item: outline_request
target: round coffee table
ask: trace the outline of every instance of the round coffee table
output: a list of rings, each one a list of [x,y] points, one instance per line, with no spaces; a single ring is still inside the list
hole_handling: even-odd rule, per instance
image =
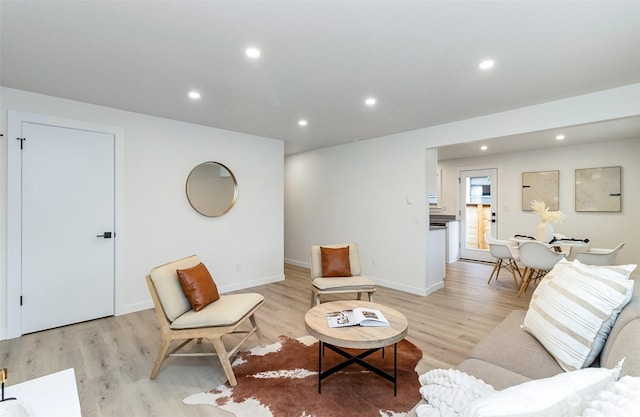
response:
[[[397,392],[397,343],[406,336],[408,329],[408,321],[402,313],[390,307],[372,302],[357,300],[341,300],[319,304],[308,311],[305,316],[305,324],[309,333],[319,340],[318,381],[318,389],[321,393],[321,380],[353,363],[354,362],[394,383],[394,396]],[[326,313],[351,309],[359,307],[369,308],[379,310],[389,322],[389,326],[377,327],[352,326],[336,328],[330,328],[327,322]],[[382,348],[394,344],[394,367],[393,376],[362,360]],[[325,347],[347,358],[344,362],[322,372],[322,361],[323,351]],[[345,348],[362,349],[366,351],[355,356],[341,349]]]

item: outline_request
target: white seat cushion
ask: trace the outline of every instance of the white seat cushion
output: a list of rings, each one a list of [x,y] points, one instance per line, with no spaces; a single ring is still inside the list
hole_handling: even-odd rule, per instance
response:
[[[261,303],[264,299],[263,295],[256,293],[245,293],[243,294],[236,294],[222,295],[220,299],[208,305],[203,309],[197,312],[190,310],[174,320],[169,327],[175,329],[181,329],[222,326],[226,326],[235,324],[257,305]]]
[[[356,289],[373,289],[375,286],[374,282],[370,279],[362,276],[355,276],[353,277],[342,277],[320,278],[316,278],[312,281],[314,286],[320,290]]]

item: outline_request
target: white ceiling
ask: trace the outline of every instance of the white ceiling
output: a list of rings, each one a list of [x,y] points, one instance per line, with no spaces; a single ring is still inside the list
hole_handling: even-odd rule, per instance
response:
[[[287,154],[412,130],[640,82],[640,1],[538,1],[532,2],[438,1],[155,1],[1,1],[0,6],[0,83],[4,86],[178,120],[284,140]],[[260,48],[263,56],[252,62],[243,53],[248,45]],[[489,56],[497,61],[493,71],[480,72],[478,63]],[[186,97],[190,88],[202,92],[201,100],[193,101]],[[378,105],[368,108],[362,102],[368,96],[376,96]],[[310,125],[301,128],[297,123],[303,117]]]

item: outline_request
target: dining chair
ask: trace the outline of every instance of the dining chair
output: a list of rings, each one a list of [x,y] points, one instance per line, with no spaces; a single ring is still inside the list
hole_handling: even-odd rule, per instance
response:
[[[490,253],[496,260],[488,282],[489,285],[495,274],[495,278],[497,281],[501,269],[505,269],[511,272],[517,289],[521,286],[519,280],[522,280],[522,274],[516,262],[519,260],[519,253],[518,244],[515,242],[507,240],[500,240],[495,238],[488,233],[485,233],[484,237],[489,247]]]
[[[161,345],[149,379],[155,379],[164,360],[170,356],[217,356],[222,366],[230,385],[235,386],[237,382],[230,360],[249,337],[255,333],[260,341],[262,337],[255,319],[255,313],[264,304],[264,297],[257,293],[250,293],[219,295],[218,299],[203,307],[197,307],[198,311],[194,310],[179,281],[178,270],[184,270],[198,266],[200,262],[198,256],[194,255],[153,268],[146,277],[147,283],[155,309],[161,333]],[[216,352],[177,353],[194,339],[200,344],[203,339],[210,341]],[[234,344],[228,351],[222,338],[228,335],[244,335],[241,337],[235,336],[231,339]],[[174,341],[181,341],[176,347],[169,351],[170,344]]]
[[[547,244],[535,241],[521,243],[519,247],[520,262],[525,266],[522,282],[518,294],[518,298],[526,291],[530,283],[543,277],[562,259],[566,259],[566,253],[560,252],[556,252]]]
[[[312,280],[311,307],[321,303],[320,295],[350,293],[357,294],[357,299],[361,299],[362,294],[366,293],[369,301],[372,301],[373,293],[377,290],[372,279],[361,275],[361,266],[358,248],[355,243],[344,243],[346,244],[316,245],[311,247],[310,255],[311,267],[310,271]]]
[[[591,248],[586,251],[577,254],[575,259],[584,264],[591,265],[597,265],[601,266],[606,265],[615,265],[617,255],[620,250],[625,244],[625,242],[618,244],[614,249]]]

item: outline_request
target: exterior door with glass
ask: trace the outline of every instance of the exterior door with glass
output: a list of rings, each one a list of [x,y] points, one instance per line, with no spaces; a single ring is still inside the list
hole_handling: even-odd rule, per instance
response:
[[[479,261],[493,262],[494,258],[490,255],[488,246],[484,238],[485,232],[497,237],[497,168],[489,169],[460,171],[460,206],[459,215],[461,223],[460,250],[460,258]]]

